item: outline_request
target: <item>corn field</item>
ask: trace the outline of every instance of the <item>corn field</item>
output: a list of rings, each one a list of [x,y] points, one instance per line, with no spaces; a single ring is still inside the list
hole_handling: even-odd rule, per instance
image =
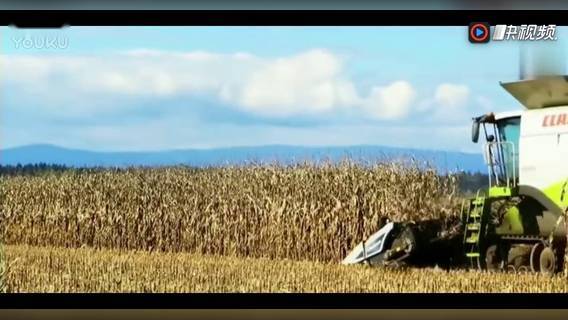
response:
[[[10,260],[18,259],[7,274],[7,284],[11,292],[317,292],[529,292],[539,293],[550,292],[568,292],[568,283],[562,276],[548,277],[537,274],[523,274],[456,271],[445,271],[434,269],[407,269],[397,270],[371,267],[363,265],[347,266],[331,263],[285,260],[272,260],[264,258],[239,258],[180,253],[164,253],[141,251],[96,250],[91,248],[69,249],[47,247],[7,246],[7,255]]]
[[[461,270],[415,269],[394,270],[364,266],[345,266],[337,264],[357,243],[377,230],[387,217],[396,221],[406,221],[450,217],[458,214],[461,201],[455,178],[451,176],[439,176],[432,170],[392,163],[362,166],[346,162],[338,165],[252,166],[194,169],[185,167],[89,170],[75,170],[31,176],[0,177],[0,200],[1,236],[6,244],[0,254],[0,290],[10,292],[568,292],[568,282],[559,276],[549,278],[536,274],[470,272]]]
[[[250,166],[197,169],[178,167],[146,169],[72,171],[30,177],[18,176],[1,178],[0,185],[2,236],[6,244],[75,248],[84,247],[113,249],[158,251],[245,257],[302,260],[337,263],[360,241],[377,230],[385,217],[406,221],[450,216],[458,213],[460,203],[455,181],[451,176],[438,176],[435,171],[394,163],[363,166],[346,162],[332,165]]]

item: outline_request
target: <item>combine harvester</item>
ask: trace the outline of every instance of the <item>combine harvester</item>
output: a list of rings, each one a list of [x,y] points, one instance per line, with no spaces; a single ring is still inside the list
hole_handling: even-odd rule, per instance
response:
[[[473,119],[472,132],[472,142],[477,143],[482,130],[485,141],[484,148],[484,158],[489,170],[489,185],[487,190],[464,202],[460,217],[453,221],[435,220],[408,223],[390,222],[359,245],[343,260],[344,264],[364,263],[387,266],[414,266],[467,267],[484,270],[532,271],[553,274],[563,269],[567,235],[565,217],[568,212],[568,76],[555,75],[550,69],[559,70],[564,64],[563,55],[555,61],[549,54],[539,60],[534,51],[525,51],[521,59],[521,81],[500,84],[524,106],[524,110],[482,115]],[[527,53],[532,53],[532,60],[527,60]]]

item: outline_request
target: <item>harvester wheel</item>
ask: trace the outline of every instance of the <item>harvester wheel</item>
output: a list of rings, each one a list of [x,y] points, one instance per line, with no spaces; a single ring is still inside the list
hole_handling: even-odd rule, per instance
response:
[[[520,273],[529,273],[531,271],[529,267],[525,265],[520,266],[517,270]]]
[[[488,247],[486,251],[485,257],[485,261],[486,269],[491,271],[495,271],[503,269],[504,265],[504,262],[501,256],[501,254],[498,245],[495,244]]]
[[[546,275],[551,275],[555,273],[556,269],[556,258],[555,253],[553,249],[549,247],[545,247],[542,251],[540,255],[540,272]]]
[[[538,242],[532,247],[530,255],[530,267],[533,272],[539,272],[540,270],[540,257],[542,252],[545,247],[545,246],[542,242]]]

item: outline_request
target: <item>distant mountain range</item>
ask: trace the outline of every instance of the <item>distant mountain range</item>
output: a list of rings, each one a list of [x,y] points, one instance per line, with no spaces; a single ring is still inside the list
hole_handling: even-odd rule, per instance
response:
[[[38,163],[57,164],[75,167],[92,167],[96,166],[111,167],[143,166],[189,165],[198,167],[253,163],[280,163],[287,164],[305,161],[318,162],[327,161],[336,162],[347,158],[367,163],[381,161],[390,161],[398,159],[413,159],[423,164],[427,163],[444,172],[449,171],[485,172],[485,166],[481,154],[398,148],[380,146],[312,147],[276,145],[252,147],[236,147],[212,149],[192,149],[161,151],[135,152],[101,152],[70,149],[49,145],[31,145],[0,150],[0,165],[34,164]]]

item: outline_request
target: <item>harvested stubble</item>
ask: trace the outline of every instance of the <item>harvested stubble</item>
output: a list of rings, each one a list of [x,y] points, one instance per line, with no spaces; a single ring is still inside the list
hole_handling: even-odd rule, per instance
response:
[[[271,260],[264,258],[245,258],[210,256],[182,253],[164,253],[141,251],[98,250],[89,248],[69,249],[47,247],[7,246],[8,260],[18,259],[9,269],[7,280],[8,290],[12,292],[539,292],[568,292],[568,283],[560,276],[552,278],[534,274],[485,273],[461,271],[439,271],[432,269],[391,270],[364,266],[343,266],[338,264],[284,260]]]
[[[94,248],[133,249],[237,256],[338,262],[360,241],[380,227],[381,216],[397,220],[419,220],[456,214],[459,207],[455,180],[450,176],[441,177],[432,170],[421,170],[414,166],[395,164],[378,164],[371,166],[361,166],[350,163],[343,163],[338,165],[252,166],[199,169],[177,168],[110,170],[87,172],[69,172],[31,177],[8,177],[0,181],[0,212],[4,227],[3,236],[7,244],[22,244],[74,248],[86,245]]]

